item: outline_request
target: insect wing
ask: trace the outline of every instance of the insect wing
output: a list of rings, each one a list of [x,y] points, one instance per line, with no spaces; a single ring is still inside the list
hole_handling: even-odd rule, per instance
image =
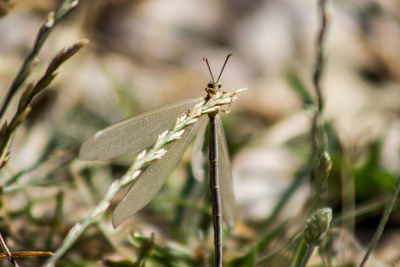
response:
[[[229,229],[231,229],[235,226],[237,214],[236,211],[236,203],[233,189],[233,185],[231,167],[228,149],[226,141],[222,123],[219,115],[216,115],[217,136],[218,160],[217,168],[220,184],[221,201],[223,218]]]
[[[187,127],[181,139],[174,142],[167,146],[167,152],[162,159],[151,164],[131,187],[123,199],[117,206],[113,213],[112,223],[115,228],[123,222],[130,216],[134,214],[148,204],[159,191],[167,178],[174,168],[176,167],[182,156],[197,133],[202,122],[208,118],[204,117],[199,120],[201,121]]]
[[[200,128],[195,140],[193,152],[191,162],[192,172],[194,176],[199,182],[203,182],[204,181],[205,173],[204,169],[205,169],[206,158],[203,150],[203,146],[205,135],[205,133],[208,122],[207,120],[204,120],[200,126]]]
[[[177,118],[190,109],[196,104],[202,102],[203,98],[196,98],[194,99],[188,99],[164,106],[159,108],[120,122],[104,129],[98,132],[82,144],[79,154],[80,159],[87,160],[108,160],[130,153],[136,153],[147,147],[151,146],[155,142],[157,138],[164,130],[172,128]]]

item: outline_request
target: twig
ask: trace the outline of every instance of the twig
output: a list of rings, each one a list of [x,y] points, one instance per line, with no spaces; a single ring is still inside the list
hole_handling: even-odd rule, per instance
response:
[[[314,70],[312,78],[313,82],[313,86],[316,94],[317,100],[316,110],[312,119],[311,134],[311,153],[310,158],[311,168],[310,179],[315,185],[315,194],[312,201],[309,213],[314,215],[317,210],[324,183],[325,183],[330,171],[331,165],[329,154],[325,150],[325,146],[319,123],[320,118],[322,114],[324,105],[322,94],[321,77],[324,70],[325,62],[324,48],[328,22],[326,7],[327,0],[318,0],[318,4],[320,20],[320,25],[317,38]],[[303,239],[296,249],[295,257],[293,258],[291,266],[305,266],[311,256],[315,245],[311,245]]]
[[[14,259],[17,258],[38,257],[45,257],[52,256],[53,254],[53,252],[49,251],[19,251],[17,252],[11,252],[11,254]],[[0,253],[0,258],[4,258],[8,257],[6,253]]]
[[[11,252],[6,244],[6,243],[1,233],[0,234],[0,244],[8,259],[10,263],[12,263],[14,266],[19,267],[19,265],[15,260]]]
[[[158,139],[152,148],[148,151],[144,150],[140,152],[135,160],[125,175],[111,184],[105,194],[105,196],[92,211],[86,219],[81,223],[76,223],[71,229],[60,246],[55,253],[44,265],[48,267],[53,267],[57,261],[75,242],[84,232],[89,226],[101,219],[110,206],[111,201],[122,188],[139,177],[142,172],[142,168],[157,160],[161,159],[167,152],[165,147],[169,144],[179,139],[183,134],[186,127],[196,122],[202,115],[214,112],[221,106],[228,105],[236,99],[236,94],[244,90],[245,89],[241,89],[228,93],[223,93],[219,96],[197,105],[187,114],[185,114],[178,118],[173,128],[169,131],[168,130],[159,135]]]
[[[399,176],[390,198],[385,208],[385,210],[381,218],[380,222],[374,235],[369,245],[366,253],[362,261],[359,266],[362,267],[364,266],[373,250],[374,250],[384,230],[386,224],[389,218],[389,216],[396,202],[398,196],[400,192],[400,178]]]
[[[328,18],[326,8],[326,4],[327,0],[319,0],[319,8],[320,20],[321,22],[317,39],[316,54],[316,59],[313,78],[313,84],[317,95],[318,111],[320,114],[323,109],[323,102],[321,86],[320,84],[321,76],[324,70],[325,61],[324,54],[324,46],[326,35],[328,22]]]
[[[315,63],[313,75],[313,85],[317,98],[317,105],[316,110],[312,119],[311,134],[311,157],[312,157],[311,180],[317,184],[316,193],[313,203],[318,203],[321,187],[323,185],[323,181],[318,181],[318,161],[325,149],[325,143],[324,145],[323,135],[319,126],[319,121],[323,111],[324,104],[322,94],[321,77],[324,70],[325,62],[324,48],[328,24],[328,17],[326,7],[327,0],[319,0],[318,2],[320,21],[320,27],[318,31],[316,46]],[[310,211],[312,213],[317,207],[313,204]]]

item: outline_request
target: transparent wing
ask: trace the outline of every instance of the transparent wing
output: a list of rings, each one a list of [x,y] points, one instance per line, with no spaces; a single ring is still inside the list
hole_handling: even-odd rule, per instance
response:
[[[120,122],[104,129],[98,132],[82,144],[79,154],[80,159],[87,160],[107,160],[115,158],[131,152],[137,153],[144,148],[151,146],[156,140],[158,135],[164,131],[171,128],[174,124],[178,116],[186,112],[196,104],[201,102],[203,98],[196,98],[194,99],[188,99],[164,106],[159,108]]]
[[[229,229],[231,229],[235,226],[237,213],[236,212],[236,205],[233,187],[232,175],[229,154],[222,124],[220,117],[216,115],[217,132],[218,152],[218,166],[217,168],[220,181],[220,190],[222,210],[223,218]]]
[[[166,179],[175,167],[176,167],[182,156],[197,133],[201,124],[202,124],[203,120],[207,120],[207,116],[203,116],[200,121],[186,128],[185,132],[181,138],[181,139],[171,144],[167,148],[167,153],[162,159],[151,164],[139,178],[131,187],[123,199],[117,206],[113,213],[112,223],[115,228],[123,222],[130,216],[134,214],[141,209],[151,201],[155,194],[159,192]]]
[[[205,174],[204,167],[206,160],[205,154],[203,150],[203,146],[205,133],[207,125],[207,120],[204,120],[200,126],[199,131],[196,138],[194,143],[194,147],[191,162],[192,172],[195,178],[200,182],[204,181]]]

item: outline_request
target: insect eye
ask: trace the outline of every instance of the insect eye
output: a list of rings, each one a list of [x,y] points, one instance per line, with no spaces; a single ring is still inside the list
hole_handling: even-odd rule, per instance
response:
[[[221,82],[218,83],[218,88],[221,88],[222,86]]]
[[[210,81],[207,86],[209,88],[213,88],[214,87],[214,83],[211,81]]]

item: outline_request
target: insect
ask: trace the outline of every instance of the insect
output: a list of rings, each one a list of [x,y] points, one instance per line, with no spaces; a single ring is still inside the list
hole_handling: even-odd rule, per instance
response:
[[[212,79],[208,84],[206,90],[207,94],[205,98],[186,99],[169,105],[164,106],[123,121],[108,127],[98,132],[83,143],[80,149],[79,157],[84,160],[109,160],[132,152],[137,153],[143,149],[150,146],[154,143],[161,132],[172,127],[179,116],[190,110],[197,104],[203,101],[207,101],[216,96],[221,90],[220,78],[228,60],[233,54],[228,54],[217,79],[215,81],[207,58],[202,59],[206,62]],[[167,147],[167,152],[162,159],[152,163],[132,185],[124,197],[118,204],[113,213],[112,223],[115,228],[128,218],[148,204],[159,191],[169,175],[178,164],[183,154],[197,134],[196,142],[198,146],[202,145],[207,124],[207,116],[202,116],[197,122],[187,127],[181,138]],[[222,245],[221,216],[230,229],[235,225],[236,213],[231,170],[227,146],[220,117],[217,110],[208,115],[210,123],[209,157],[210,161],[210,187],[213,203],[214,242],[216,250],[215,261],[221,261],[214,266],[222,266]],[[202,162],[192,162],[195,176],[201,176]],[[199,159],[199,151],[194,151]]]

